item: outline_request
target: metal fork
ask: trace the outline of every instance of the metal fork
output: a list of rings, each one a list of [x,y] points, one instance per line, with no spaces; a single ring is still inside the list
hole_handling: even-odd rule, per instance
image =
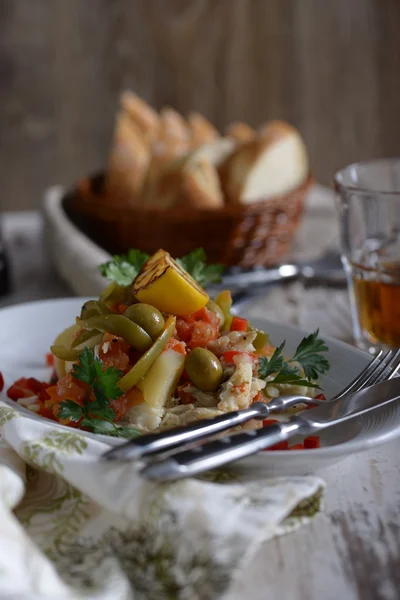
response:
[[[253,403],[250,408],[224,414],[213,419],[203,420],[188,426],[182,426],[164,432],[144,435],[129,441],[122,445],[114,448],[105,453],[103,457],[109,460],[129,460],[136,459],[166,451],[207,438],[253,419],[266,419],[272,413],[282,411],[301,403],[317,406],[321,401],[301,396],[281,396],[268,403],[259,402]],[[348,394],[394,377],[400,367],[400,351],[389,350],[384,355],[382,350],[377,355],[357,377],[338,394],[329,400],[337,400]]]

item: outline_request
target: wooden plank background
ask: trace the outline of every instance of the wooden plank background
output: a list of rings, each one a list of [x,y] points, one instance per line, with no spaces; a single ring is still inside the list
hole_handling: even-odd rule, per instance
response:
[[[330,184],[335,169],[354,160],[399,153],[400,121],[398,114],[400,103],[400,1],[391,0],[1,0],[0,8],[0,207],[10,209],[38,207],[43,189],[50,184],[72,182],[75,178],[104,164],[109,146],[118,93],[129,86],[157,107],[168,104],[183,112],[193,109],[201,111],[221,128],[234,119],[246,120],[254,126],[268,118],[285,118],[300,129],[308,145],[314,172],[322,183]]]

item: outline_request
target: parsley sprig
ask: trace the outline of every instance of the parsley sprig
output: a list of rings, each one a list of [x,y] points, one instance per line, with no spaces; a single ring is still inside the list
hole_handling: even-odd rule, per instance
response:
[[[136,249],[130,249],[127,255],[114,255],[111,260],[100,265],[99,269],[102,275],[111,281],[114,281],[120,285],[125,287],[131,285],[142,267],[149,257],[148,254]],[[202,248],[198,248],[187,255],[177,260],[178,264],[190,274],[197,282],[201,286],[205,286],[211,284],[220,282],[223,269],[223,266],[218,264],[206,265],[206,254]]]
[[[82,407],[71,399],[62,400],[57,417],[61,419],[69,419],[91,430],[92,432],[121,437],[134,437],[141,434],[135,428],[118,425],[112,421],[117,417],[110,404],[110,400],[119,398],[124,392],[118,387],[118,381],[122,373],[113,367],[103,370],[102,362],[94,356],[93,350],[85,347],[79,357],[79,363],[75,364],[72,371],[73,377],[89,385]],[[90,399],[92,391],[95,399]]]
[[[319,333],[319,328],[316,331],[303,339],[298,346],[293,356],[290,360],[285,360],[283,353],[285,345],[285,341],[277,348],[269,359],[264,356],[260,358],[258,376],[264,379],[270,376],[275,375],[269,383],[274,384],[280,384],[284,383],[312,387],[318,387],[318,385],[310,380],[316,380],[320,374],[325,373],[329,368],[329,361],[321,353],[328,351],[326,344],[318,337]],[[295,361],[299,363],[304,372],[304,376],[301,375],[300,370],[297,366],[292,364]]]
[[[203,287],[210,284],[220,283],[223,269],[223,265],[217,264],[206,264],[206,254],[202,248],[198,248],[180,259],[177,259],[178,264],[192,276],[200,286]]]
[[[148,254],[136,249],[130,249],[127,255],[114,255],[111,260],[98,266],[101,274],[111,281],[114,281],[120,285],[125,287],[131,285],[142,267],[149,257]]]

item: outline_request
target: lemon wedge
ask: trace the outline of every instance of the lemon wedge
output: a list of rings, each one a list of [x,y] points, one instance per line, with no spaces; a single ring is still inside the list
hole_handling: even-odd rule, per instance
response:
[[[180,267],[167,251],[158,250],[143,266],[134,282],[132,290],[137,299],[141,302],[150,304],[165,313],[179,316],[193,313],[204,307],[210,299],[208,295],[185,270]]]

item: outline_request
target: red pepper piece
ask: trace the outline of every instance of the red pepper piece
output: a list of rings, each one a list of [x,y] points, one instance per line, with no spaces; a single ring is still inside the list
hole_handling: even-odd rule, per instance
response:
[[[320,446],[320,437],[318,436],[309,436],[304,439],[304,448],[307,449],[319,448]]]
[[[248,321],[245,319],[238,317],[234,316],[232,320],[231,326],[230,329],[232,331],[237,331],[246,332],[248,327]]]
[[[263,422],[263,426],[271,425],[272,424],[279,423],[279,421],[275,419],[264,419]]]

